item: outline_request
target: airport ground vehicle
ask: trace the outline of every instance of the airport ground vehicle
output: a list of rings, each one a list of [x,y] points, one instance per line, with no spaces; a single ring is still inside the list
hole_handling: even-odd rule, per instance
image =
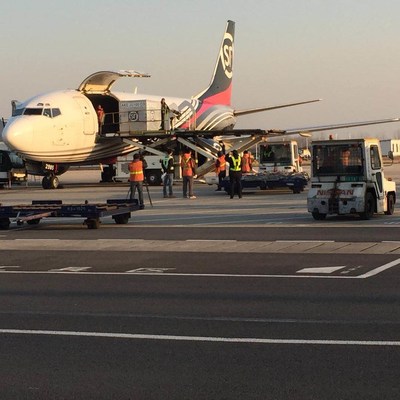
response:
[[[23,160],[14,153],[8,150],[4,150],[0,149],[0,185],[9,184],[17,182],[22,182],[26,181],[27,177],[27,172]]]
[[[308,176],[302,173],[295,173],[291,172],[287,173],[281,172],[261,172],[263,173],[245,174],[243,175],[241,180],[243,189],[256,189],[258,188],[262,190],[273,189],[279,189],[286,188],[293,191],[296,194],[303,191],[308,182]],[[230,193],[230,185],[229,176],[222,181],[222,188],[228,193]]]
[[[353,139],[345,140],[314,141],[312,145],[311,186],[308,192],[307,203],[308,210],[316,220],[323,220],[327,215],[336,214],[340,215],[351,214],[358,214],[364,219],[370,219],[374,213],[383,212],[388,215],[393,214],[396,201],[396,186],[394,182],[384,177],[381,149],[379,139]]]
[[[294,140],[287,140],[278,142],[261,142],[257,147],[258,159],[252,164],[258,166],[258,172],[243,174],[242,181],[242,185],[243,189],[256,189],[258,188],[262,190],[282,188],[287,188],[293,191],[293,193],[300,193],[307,184],[309,179],[308,174],[304,173],[301,166],[298,151],[298,143]],[[230,188],[229,177],[222,182],[223,189],[229,194]],[[209,178],[207,183],[218,183],[217,179],[212,180]]]
[[[263,142],[259,144],[258,153],[259,151],[259,171],[276,172],[302,172],[301,161],[299,157],[299,153],[297,141],[293,140],[285,140],[287,141],[275,142]]]
[[[164,156],[156,155],[152,155],[146,154],[144,157],[146,161],[147,165],[145,172],[146,182],[150,185],[160,185],[162,182],[162,172],[160,160]],[[116,164],[116,169],[115,180],[129,180],[129,164],[132,160],[133,152],[131,155],[118,157]]]

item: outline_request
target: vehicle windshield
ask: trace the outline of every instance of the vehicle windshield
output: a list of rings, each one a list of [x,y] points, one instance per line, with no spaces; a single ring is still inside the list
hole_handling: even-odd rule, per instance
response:
[[[267,163],[272,163],[276,165],[289,165],[292,163],[291,156],[291,148],[289,143],[278,143],[276,144],[264,144],[260,145],[260,163],[264,164]]]
[[[334,175],[358,175],[363,173],[363,165],[364,161],[362,157],[362,150],[360,146],[356,145],[340,144],[336,145],[317,145],[313,146],[313,159],[312,163],[313,173],[314,176]]]
[[[12,152],[9,153],[10,160],[12,164],[13,168],[25,168],[25,164],[22,158],[19,157],[16,153]]]

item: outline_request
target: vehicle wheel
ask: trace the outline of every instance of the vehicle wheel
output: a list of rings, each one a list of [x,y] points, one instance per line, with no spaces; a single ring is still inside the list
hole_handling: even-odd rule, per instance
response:
[[[28,225],[35,225],[39,224],[39,223],[41,219],[42,218],[36,218],[38,219],[34,219],[26,221]]]
[[[326,214],[322,213],[320,213],[317,211],[313,212],[312,211],[312,215],[315,220],[324,220],[326,218]]]
[[[85,222],[89,230],[90,229],[98,229],[100,224],[100,223],[99,219],[87,219]]]
[[[161,172],[159,171],[147,171],[146,174],[146,180],[149,185],[160,185],[162,182],[161,176]]]
[[[385,214],[388,215],[393,215],[395,206],[395,201],[394,196],[393,194],[389,194],[387,198],[387,211],[385,211]]]
[[[8,230],[10,225],[10,219],[8,218],[0,218],[0,230]]]
[[[360,213],[360,217],[365,220],[368,220],[372,218],[375,210],[375,200],[373,195],[369,192],[367,192],[365,198],[365,211],[362,213]]]
[[[112,218],[114,219],[116,224],[127,224],[129,221],[130,217],[130,213],[125,213],[127,214],[122,214],[116,215]]]

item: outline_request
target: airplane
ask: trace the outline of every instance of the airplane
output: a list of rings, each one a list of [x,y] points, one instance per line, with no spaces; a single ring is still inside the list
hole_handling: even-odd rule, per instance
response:
[[[119,78],[126,77],[146,78],[151,75],[131,70],[113,71],[99,71],[86,78],[76,90],[60,90],[37,95],[23,102],[12,101],[12,114],[3,130],[2,137],[7,146],[25,160],[25,164],[29,174],[43,176],[42,185],[44,189],[56,189],[59,185],[58,176],[67,171],[71,165],[77,165],[101,163],[106,164],[112,163],[118,156],[125,155],[137,149],[140,144],[152,140],[168,139],[175,140],[178,136],[212,138],[227,135],[255,134],[264,136],[292,134],[333,129],[398,121],[399,119],[368,121],[302,129],[280,130],[234,130],[236,118],[243,115],[316,102],[321,100],[316,99],[273,106],[241,110],[234,109],[231,104],[234,48],[235,22],[228,20],[210,84],[206,89],[189,99],[111,91],[112,86]],[[171,111],[171,117],[165,121],[167,126],[163,126],[160,101],[163,97]],[[103,106],[104,114],[99,122],[97,111],[99,106]]]

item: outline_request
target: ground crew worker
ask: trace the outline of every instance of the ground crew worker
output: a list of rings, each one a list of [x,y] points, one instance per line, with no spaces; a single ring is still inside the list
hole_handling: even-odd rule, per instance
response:
[[[243,156],[241,160],[241,169],[242,173],[250,173],[252,170],[252,161],[250,155],[250,154],[246,149],[243,153]]]
[[[170,127],[166,126],[167,124],[169,119],[169,115],[170,111],[169,107],[165,101],[165,98],[162,98],[161,101],[161,119],[160,130],[166,130]]]
[[[136,190],[137,188],[139,200],[139,205],[140,209],[144,209],[143,192],[143,180],[144,182],[143,162],[140,158],[140,153],[135,153],[133,157],[133,161],[129,164],[130,178],[130,199],[134,199]]]
[[[241,167],[241,158],[238,153],[237,150],[233,150],[233,152],[229,154],[226,158],[226,160],[229,164],[229,168],[230,190],[230,198],[233,199],[235,192],[238,193],[238,197],[242,199],[242,185],[241,180],[242,176]]]
[[[98,105],[97,110],[96,109],[98,119],[99,129],[99,133],[101,133],[102,126],[104,121],[104,110],[101,105]]]
[[[174,198],[173,191],[174,170],[174,166],[173,151],[169,150],[167,154],[164,158],[160,160],[161,166],[164,174],[163,183],[163,194],[164,198]],[[167,188],[169,193],[167,196]]]
[[[181,159],[181,164],[183,183],[183,198],[196,199],[196,197],[193,192],[193,185],[195,173],[196,166],[195,161],[191,156],[191,150],[186,150],[183,155]]]
[[[216,174],[218,177],[218,187],[215,191],[221,191],[222,187],[222,182],[223,180],[226,176],[226,162],[224,153],[221,151],[218,152],[218,157],[215,163],[215,168]]]

